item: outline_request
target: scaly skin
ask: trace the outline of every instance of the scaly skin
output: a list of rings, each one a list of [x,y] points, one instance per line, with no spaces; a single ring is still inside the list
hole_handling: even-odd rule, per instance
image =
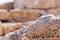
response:
[[[13,40],[23,40],[21,39],[25,37],[26,39],[26,36],[28,40],[35,40],[33,39],[38,40],[42,40],[46,39],[47,40],[48,37],[48,40],[50,40],[52,36],[52,40],[55,38],[54,37],[56,37],[55,39],[56,40],[56,38],[57,38],[58,40],[60,38],[59,35],[58,31],[59,32],[58,28],[59,30],[60,24],[59,26],[60,22],[60,17],[55,17],[52,15],[46,15],[44,16],[43,16],[39,18],[35,21],[26,27],[21,28],[21,29],[11,33],[8,34],[4,37],[7,37]]]

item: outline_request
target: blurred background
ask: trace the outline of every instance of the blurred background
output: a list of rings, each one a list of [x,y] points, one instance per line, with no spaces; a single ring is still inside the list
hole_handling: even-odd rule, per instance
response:
[[[7,2],[13,2],[13,0],[0,0],[0,4],[3,4]]]

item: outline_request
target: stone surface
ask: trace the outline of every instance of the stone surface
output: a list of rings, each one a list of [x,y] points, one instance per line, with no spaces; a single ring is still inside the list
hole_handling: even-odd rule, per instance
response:
[[[4,9],[9,10],[14,8],[13,3],[14,2],[6,2],[8,3],[0,4],[0,9]]]
[[[47,11],[49,14],[52,14],[56,16],[59,15],[58,10],[56,9],[51,9]]]
[[[0,36],[6,35],[8,33],[15,31],[19,29],[23,26],[22,23],[0,23]]]
[[[22,24],[20,23],[2,23],[4,31],[2,32],[5,34],[10,33],[8,32],[12,32],[21,28],[22,26]]]
[[[4,9],[0,10],[0,20],[7,20],[9,15],[7,10],[2,10]]]
[[[32,20],[36,20],[40,15],[41,17],[41,15],[39,10],[25,10],[13,9],[15,10],[11,10],[10,12],[12,19],[10,19],[18,22],[21,21],[22,22]]]
[[[57,9],[51,9],[47,10],[48,15],[49,14],[52,14],[56,16],[59,16],[60,14],[60,8],[55,8]]]
[[[55,6],[55,0],[15,0],[14,3],[15,6],[13,7],[22,9],[29,8],[39,8],[43,9],[54,8]]]
[[[1,23],[0,24],[0,36],[4,35],[3,34],[3,27]]]
[[[56,7],[60,7],[60,0],[55,0]]]

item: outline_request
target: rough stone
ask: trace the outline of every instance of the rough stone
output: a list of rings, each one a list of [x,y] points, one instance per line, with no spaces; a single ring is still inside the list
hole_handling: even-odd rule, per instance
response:
[[[25,10],[13,9],[15,10],[11,10],[10,13],[12,18],[10,19],[18,22],[21,21],[22,22],[32,20],[36,20],[40,15],[41,17],[40,11],[38,10]]]
[[[23,9],[30,8],[39,8],[43,9],[54,8],[55,6],[55,0],[15,0],[14,3],[14,7],[17,8]]]

